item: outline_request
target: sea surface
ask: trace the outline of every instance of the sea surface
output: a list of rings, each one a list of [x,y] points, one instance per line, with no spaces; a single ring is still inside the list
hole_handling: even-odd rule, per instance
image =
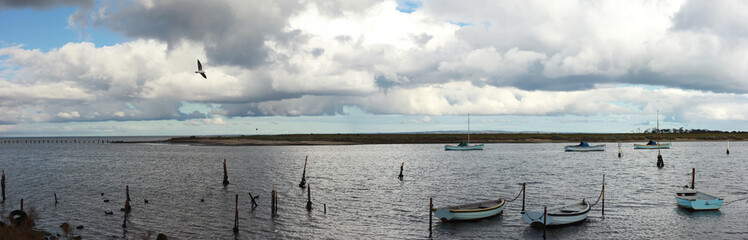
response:
[[[523,182],[527,183],[526,207],[529,211],[582,200],[593,202],[600,196],[604,174],[606,183],[604,216],[601,201],[593,207],[586,221],[576,224],[546,229],[548,239],[747,239],[748,233],[748,142],[730,142],[730,155],[725,154],[726,142],[674,142],[671,149],[661,150],[666,166],[660,170],[655,166],[657,150],[633,150],[633,143],[622,143],[623,156],[618,158],[618,143],[607,143],[606,151],[582,153],[564,152],[562,146],[576,143],[486,144],[483,151],[445,151],[442,144],[365,145],[339,146],[199,146],[141,143],[106,143],[121,140],[130,141],[155,140],[159,138],[0,138],[0,169],[5,170],[7,199],[0,206],[3,217],[18,207],[24,198],[24,208],[34,207],[40,217],[36,226],[54,234],[63,234],[60,223],[86,227],[72,232],[86,239],[138,239],[163,232],[172,239],[415,239],[429,237],[429,198],[436,207],[500,198],[513,199],[519,194]],[[503,213],[495,217],[476,221],[443,223],[434,218],[431,236],[438,239],[540,239],[544,229],[531,227],[521,221],[522,196],[507,204]],[[691,168],[696,168],[696,189],[725,198],[725,204],[720,211],[695,212],[677,208],[673,193],[691,183]],[[306,211],[307,190],[298,187],[307,155],[307,183],[311,188],[312,211]],[[271,216],[270,195],[273,188],[279,192],[278,215]],[[125,185],[129,185],[132,210],[127,216],[119,210],[125,205]],[[235,197],[239,195],[239,232],[234,234]],[[224,158],[227,162],[229,186],[222,185]],[[258,207],[251,208],[250,192],[257,197]],[[404,180],[396,178],[404,162]]]

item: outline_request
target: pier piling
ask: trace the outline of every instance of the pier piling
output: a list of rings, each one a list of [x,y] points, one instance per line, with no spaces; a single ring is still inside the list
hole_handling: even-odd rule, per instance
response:
[[[692,182],[691,187],[692,191],[694,189],[695,181],[695,168],[692,168]]]
[[[602,193],[602,214],[604,217],[605,203],[605,174],[603,174],[603,178]]]
[[[306,156],[303,170],[301,181],[299,185],[300,188],[304,188],[306,183],[305,176],[306,168],[307,164],[308,156]]]
[[[399,174],[398,178],[402,181],[404,176],[403,173],[404,165],[404,161],[401,165],[400,173]]]
[[[308,191],[308,201],[306,207],[307,210],[310,211],[312,210],[312,208],[311,196],[310,192],[311,186],[309,185],[307,189]]]
[[[4,170],[2,170],[2,176],[0,182],[0,183],[2,190],[2,201],[4,202],[6,199],[5,189],[6,185]]]
[[[238,232],[238,194],[236,194],[235,197],[235,218],[233,231],[236,232],[234,233]]]
[[[229,184],[227,173],[226,160],[227,159],[224,159],[223,166],[224,175],[223,178],[223,184],[224,186]]]
[[[526,211],[525,210],[525,197],[526,183],[523,183],[522,190],[522,212]]]
[[[433,214],[433,198],[430,198],[429,213],[429,237],[432,237],[432,226],[433,222],[432,218]]]

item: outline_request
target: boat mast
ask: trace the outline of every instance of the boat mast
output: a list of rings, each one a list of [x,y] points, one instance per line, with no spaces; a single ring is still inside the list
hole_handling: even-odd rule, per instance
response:
[[[467,142],[469,146],[470,143],[470,115],[468,112],[468,138]]]
[[[660,147],[661,142],[660,144],[659,131],[659,110],[657,110],[657,144],[658,150],[658,154],[659,156],[661,152]]]

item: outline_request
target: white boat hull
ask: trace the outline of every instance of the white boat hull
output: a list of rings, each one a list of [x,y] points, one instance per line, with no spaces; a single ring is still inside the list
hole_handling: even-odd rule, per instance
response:
[[[490,208],[482,209],[462,210],[458,210],[453,207],[449,207],[437,208],[433,209],[434,215],[436,217],[442,221],[446,222],[447,221],[468,220],[472,220],[491,217],[496,215],[502,212],[505,204],[505,200],[500,199],[498,205]],[[493,202],[496,203],[496,201]]]
[[[598,151],[604,151],[605,149],[605,144],[601,144],[603,145],[586,146],[582,146],[574,145],[565,146],[565,151],[570,152],[579,152]]]
[[[445,145],[445,150],[483,150],[483,148],[484,144],[477,144],[473,145],[464,146],[454,145]]]
[[[644,144],[634,144],[634,149],[670,149],[671,143],[667,143],[665,144],[648,145]]]
[[[563,211],[562,212],[563,208],[557,209],[559,210],[550,211],[544,216],[544,211],[526,211],[522,212],[523,219],[525,223],[532,224],[547,225],[562,225],[569,224],[585,220],[586,219],[590,209],[589,203],[584,203],[587,207],[583,209],[575,209],[578,211]]]

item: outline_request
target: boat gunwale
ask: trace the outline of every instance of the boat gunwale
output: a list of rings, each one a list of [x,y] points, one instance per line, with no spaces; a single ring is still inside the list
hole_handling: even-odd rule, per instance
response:
[[[570,216],[577,216],[581,215],[586,214],[591,210],[591,207],[589,203],[588,202],[584,202],[586,205],[585,209],[580,209],[580,211],[568,213],[547,213],[547,215],[552,216],[565,216],[563,217]],[[577,205],[579,204],[573,204],[571,205],[567,205],[558,209],[559,210],[567,206]]]
[[[481,212],[494,210],[501,207],[505,205],[506,201],[504,198],[500,198],[497,200],[492,200],[483,202],[479,202],[476,204],[484,203],[493,203],[498,201],[500,203],[495,206],[487,208],[479,209],[467,209],[463,210],[459,209],[453,209],[451,208],[462,206],[474,204],[475,204],[477,203],[463,204],[465,205],[449,206],[444,208],[449,208],[450,212],[457,213],[458,213]]]

